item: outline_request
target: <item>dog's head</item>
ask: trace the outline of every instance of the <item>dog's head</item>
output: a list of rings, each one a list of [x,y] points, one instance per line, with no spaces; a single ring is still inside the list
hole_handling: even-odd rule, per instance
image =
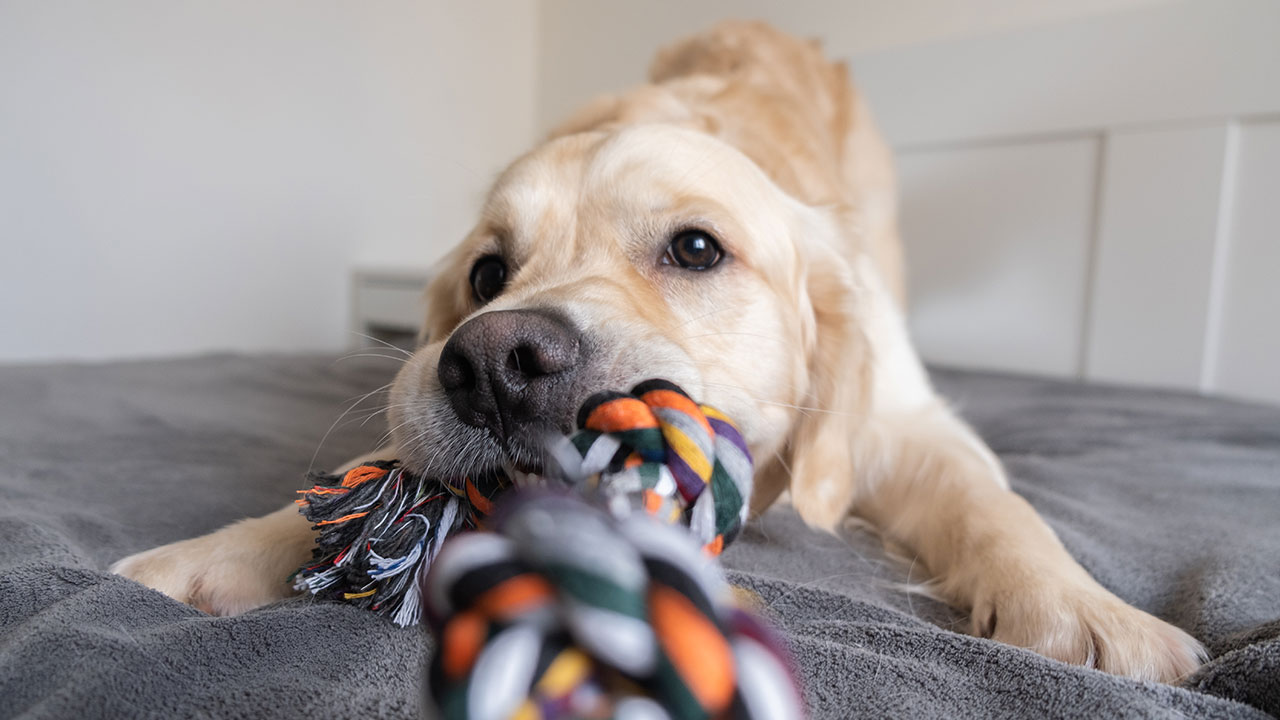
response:
[[[626,390],[645,378],[664,377],[735,418],[763,469],[788,466],[799,445],[820,442],[827,424],[846,421],[862,385],[849,380],[866,361],[858,340],[853,272],[835,246],[837,227],[832,211],[804,206],[778,188],[750,159],[726,143],[705,134],[666,125],[641,125],[610,132],[585,132],[554,139],[510,166],[489,194],[479,224],[443,262],[428,289],[427,340],[393,383],[390,411],[394,442],[406,466],[440,476],[476,471],[508,461],[526,470],[537,470],[548,432],[571,432],[579,404],[602,389]]]

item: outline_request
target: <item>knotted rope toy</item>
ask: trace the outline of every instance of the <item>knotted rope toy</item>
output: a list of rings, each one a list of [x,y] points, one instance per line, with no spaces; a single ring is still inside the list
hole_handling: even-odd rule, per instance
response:
[[[685,719],[723,717],[783,720],[801,717],[800,703],[785,655],[771,631],[736,605],[716,563],[681,529],[641,512],[618,518],[575,495],[541,495],[524,491],[501,502],[488,532],[467,533],[446,544],[427,577],[425,601],[438,645],[430,670],[430,699],[445,720],[468,718],[608,718]]]
[[[324,599],[342,600],[389,616],[399,626],[418,624],[426,608],[439,643],[432,669],[432,698],[448,717],[587,717],[719,717],[800,717],[797,695],[783,655],[760,624],[726,600],[725,583],[710,559],[735,538],[745,521],[752,480],[751,456],[736,426],[718,410],[697,404],[672,383],[651,379],[627,393],[599,393],[587,401],[578,415],[579,432],[548,447],[545,482],[562,490],[558,497],[523,491],[500,469],[475,477],[437,479],[416,476],[392,461],[371,462],[339,475],[312,475],[315,486],[301,492],[300,507],[319,533],[312,563],[297,571],[294,586]],[[495,533],[458,533],[479,527]],[[685,531],[654,521],[685,525]],[[500,498],[502,511],[489,518]]]
[[[579,410],[580,431],[549,448],[546,476],[601,502],[619,517],[639,508],[668,522],[683,522],[711,554],[718,554],[738,533],[747,515],[752,479],[752,462],[744,439],[730,420],[716,409],[696,404],[676,384],[652,379],[635,387],[631,393],[606,392],[593,395]],[[390,616],[399,626],[414,625],[420,621],[420,585],[426,571],[448,537],[459,530],[477,528],[495,499],[515,485],[502,470],[491,470],[480,476],[440,479],[419,477],[401,468],[396,461],[376,461],[355,467],[342,475],[312,474],[313,487],[302,491],[298,503],[319,534],[312,562],[295,573],[295,587],[327,600],[341,600]]]
[[[567,452],[563,446],[553,448],[552,457],[560,466],[558,472],[586,492],[599,494],[616,515],[625,515],[638,504],[647,512],[672,523],[683,522],[712,555],[718,555],[737,535],[746,519],[753,478],[752,460],[744,439],[728,417],[712,407],[696,404],[677,385],[661,380],[649,380],[635,387],[630,394],[610,392],[596,394],[583,405],[578,416],[579,431],[565,442],[574,452]]]
[[[312,474],[315,484],[297,502],[317,533],[312,563],[300,569],[293,578],[295,589],[309,592],[319,599],[344,601],[389,616],[400,627],[418,624],[421,613],[420,589],[425,572],[447,538],[459,530],[477,528],[481,517],[490,511],[492,499],[511,484],[501,473],[489,473],[477,479],[465,478],[449,483],[408,474],[396,461],[376,461],[355,467],[341,475]]]

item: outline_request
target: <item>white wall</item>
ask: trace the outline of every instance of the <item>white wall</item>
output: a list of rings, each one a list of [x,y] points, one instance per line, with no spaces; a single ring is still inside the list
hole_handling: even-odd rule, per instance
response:
[[[913,276],[911,326],[923,353],[933,361],[1112,382],[1190,389],[1280,402],[1280,325],[1273,318],[1280,301],[1280,220],[1273,200],[1280,189],[1280,154],[1276,153],[1280,114],[1280,6],[1272,0],[1217,0],[1173,2],[983,37],[952,39],[854,57],[854,68],[899,153],[904,231]]]
[[[348,278],[353,265],[424,265],[462,235],[491,176],[532,141],[537,7],[529,0],[326,2],[295,0],[168,2],[161,0],[8,0],[0,4],[0,361],[149,356],[220,350],[336,349],[347,345]]]
[[[838,0],[644,0],[541,0],[538,126],[545,131],[580,104],[601,93],[612,92],[643,81],[656,48],[727,18],[764,19],[787,31],[806,36],[821,37],[828,52],[839,58],[953,38],[973,36],[1156,5],[1166,0]]]

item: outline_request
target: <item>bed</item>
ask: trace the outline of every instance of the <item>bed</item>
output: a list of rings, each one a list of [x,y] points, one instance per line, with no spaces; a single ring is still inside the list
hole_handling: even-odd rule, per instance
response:
[[[421,629],[403,629],[350,607],[293,599],[237,617],[216,619],[104,570],[116,558],[275,509],[303,484],[303,471],[333,465],[372,446],[384,430],[379,418],[352,412],[317,446],[346,402],[386,383],[398,365],[375,357],[225,355],[166,361],[0,368],[0,717],[44,718],[189,717],[416,717],[420,712],[419,679],[430,641]],[[918,568],[887,556],[873,534],[851,525],[836,536],[809,530],[783,505],[757,520],[723,558],[734,582],[758,592],[792,648],[813,717],[1266,717],[1280,713],[1280,408],[1182,394],[935,369],[933,378],[1006,462],[1014,486],[1046,517],[1075,557],[1119,596],[1178,625],[1204,641],[1213,659],[1181,687],[1136,682],[1050,661],[1028,652],[962,634],[965,617],[907,588],[923,579]]]

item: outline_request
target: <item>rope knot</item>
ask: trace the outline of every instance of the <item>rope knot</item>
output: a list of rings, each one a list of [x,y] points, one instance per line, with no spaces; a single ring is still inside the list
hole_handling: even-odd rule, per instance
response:
[[[735,605],[717,565],[681,530],[638,513],[620,519],[574,496],[523,491],[503,500],[489,527],[493,532],[463,534],[445,545],[426,578],[427,615],[439,644],[430,669],[429,693],[443,718],[499,717],[580,718],[633,717],[655,718],[796,718],[802,714],[787,656],[769,630]]]
[[[595,394],[584,403],[578,415],[579,431],[568,441],[574,453],[553,452],[563,474],[601,493],[614,514],[625,514],[638,506],[669,523],[684,521],[711,554],[717,554],[737,536],[747,516],[753,474],[752,459],[742,435],[728,417],[714,408],[696,403],[678,386],[665,380],[648,380],[637,385],[630,393],[608,392]]]

